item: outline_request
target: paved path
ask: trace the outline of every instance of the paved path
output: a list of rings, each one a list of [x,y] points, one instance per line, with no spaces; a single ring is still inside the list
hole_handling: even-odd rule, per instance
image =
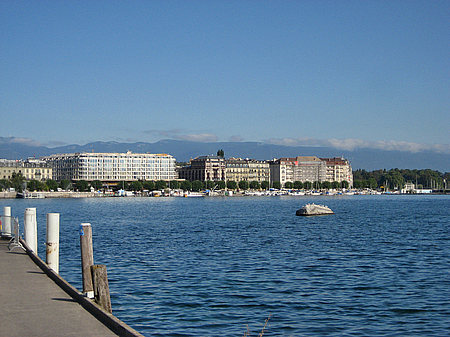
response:
[[[117,336],[82,307],[52,281],[31,259],[22,249],[15,249],[11,252],[8,251],[8,241],[0,239],[0,336],[14,337],[19,336]]]

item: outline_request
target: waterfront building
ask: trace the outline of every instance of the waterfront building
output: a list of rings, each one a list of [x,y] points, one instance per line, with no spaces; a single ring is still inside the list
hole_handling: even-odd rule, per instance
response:
[[[293,182],[297,181],[306,182],[322,182],[327,181],[331,182],[335,181],[339,182],[346,181],[349,183],[349,187],[353,185],[353,178],[352,169],[349,161],[343,158],[319,158],[315,156],[298,156],[296,157],[275,159],[270,162],[270,167],[271,181],[274,182],[279,181],[283,187],[286,182]]]
[[[251,159],[233,158],[226,159],[216,156],[201,156],[190,160],[190,164],[179,169],[178,173],[180,178],[192,181],[196,180],[205,181],[217,181],[221,180],[226,181],[249,181],[247,182],[256,181],[260,182],[265,181],[269,181],[270,174],[269,167],[269,163],[265,161]]]
[[[224,157],[212,156],[201,156],[190,160],[189,165],[182,167],[178,170],[178,174],[179,178],[191,181],[199,180],[200,181],[217,181],[226,180],[226,165]]]
[[[280,182],[282,187],[287,182],[301,181],[302,182],[321,182],[326,180],[326,165],[324,161],[314,156],[296,156],[298,157],[274,159],[270,164],[271,172],[271,182]]]
[[[292,168],[293,166],[293,181],[297,181],[306,182],[306,181],[313,182],[322,182],[326,181],[326,163],[318,157],[312,156],[299,156],[294,158]]]
[[[353,185],[353,177],[352,168],[350,163],[347,159],[338,157],[332,158],[321,158],[326,164],[326,180],[331,182],[336,181],[340,183],[344,181],[348,182],[350,187],[354,186]]]
[[[264,181],[269,181],[270,175],[270,170],[269,163],[265,161],[250,159],[232,158],[226,159],[226,176],[228,181],[247,181],[249,182],[256,181],[260,183]]]
[[[287,182],[294,182],[293,162],[292,158],[281,158],[279,159],[274,159],[269,162],[270,166],[270,182],[280,182],[282,187]]]
[[[30,180],[36,180],[41,181],[45,180],[52,179],[52,169],[45,161],[32,158],[25,160],[12,160],[0,159],[0,179],[11,179],[14,172],[16,174],[20,173],[25,179]]]
[[[233,181],[237,182],[242,181],[248,181],[249,173],[249,168],[248,161],[244,159],[238,158],[230,158],[226,160],[226,176],[228,181]]]
[[[57,154],[42,158],[53,168],[53,179],[58,180],[85,180],[90,181],[97,180],[105,182],[131,181],[140,180],[172,180],[176,178],[175,171],[175,158],[168,154],[143,154],[128,152],[126,153],[85,153]]]

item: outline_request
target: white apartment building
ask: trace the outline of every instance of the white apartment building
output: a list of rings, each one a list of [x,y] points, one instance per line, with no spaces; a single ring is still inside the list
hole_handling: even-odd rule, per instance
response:
[[[286,182],[293,182],[297,181],[306,182],[322,182],[327,181],[331,182],[335,181],[339,182],[346,181],[349,183],[349,187],[353,185],[353,178],[352,169],[349,161],[343,158],[320,158],[313,156],[299,156],[291,158],[287,158],[273,159],[270,163],[271,182],[279,181],[283,187]]]
[[[84,180],[91,181],[96,180],[108,182],[123,181],[146,180],[172,180],[176,178],[175,169],[175,158],[167,154],[141,154],[129,152],[125,153],[83,153],[61,154],[52,155],[43,158],[53,169],[53,179],[58,180]]]
[[[293,161],[289,158],[282,158],[278,159],[274,159],[269,162],[270,166],[270,182],[280,182],[283,187],[286,182],[293,182],[294,180]]]
[[[321,158],[326,164],[326,180],[331,182],[336,181],[340,183],[343,181],[347,181],[350,187],[353,186],[353,176],[351,164],[348,160],[344,158],[335,157],[333,158]]]

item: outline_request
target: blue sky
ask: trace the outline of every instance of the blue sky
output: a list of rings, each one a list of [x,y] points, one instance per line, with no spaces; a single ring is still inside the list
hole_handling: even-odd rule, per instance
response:
[[[207,141],[261,141],[282,144],[332,145],[338,148],[372,147],[417,150],[429,149],[449,153],[449,73],[450,1],[127,1],[16,1],[2,0],[0,4],[0,96],[1,136],[51,146],[74,143],[82,144],[92,141],[155,141],[168,138]]]

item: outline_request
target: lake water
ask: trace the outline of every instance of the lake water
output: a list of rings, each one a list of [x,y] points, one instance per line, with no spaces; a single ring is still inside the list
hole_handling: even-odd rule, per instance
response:
[[[107,264],[113,311],[117,317],[147,336],[243,336],[249,326],[250,336],[257,336],[270,314],[265,336],[450,336],[450,196],[353,196],[348,197],[256,197],[208,198],[136,198],[1,200],[0,207],[10,206],[22,225],[25,207],[36,207],[38,215],[39,254],[45,261],[45,213],[56,212],[61,213],[60,274],[77,288],[82,290],[79,244],[79,225],[83,222],[91,222],[93,230],[95,264]],[[335,211],[336,215],[319,217],[297,217],[294,212],[308,201],[325,204]]]

